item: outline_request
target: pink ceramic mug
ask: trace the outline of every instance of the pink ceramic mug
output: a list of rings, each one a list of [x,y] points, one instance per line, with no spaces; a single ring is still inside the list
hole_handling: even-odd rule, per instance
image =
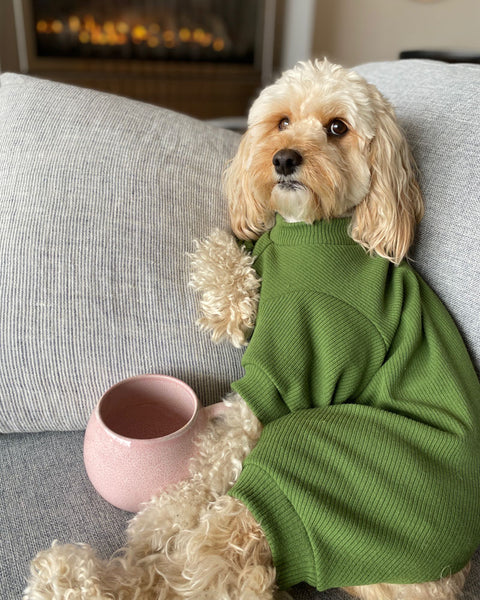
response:
[[[84,460],[87,473],[94,487],[104,499],[119,508],[133,512],[139,511],[141,504],[170,484],[183,480],[188,476],[189,460],[194,452],[194,439],[207,421],[207,411],[201,408],[198,398],[189,386],[176,378],[160,375],[141,375],[121,381],[108,390],[98,403],[89,420],[85,434],[84,447]]]

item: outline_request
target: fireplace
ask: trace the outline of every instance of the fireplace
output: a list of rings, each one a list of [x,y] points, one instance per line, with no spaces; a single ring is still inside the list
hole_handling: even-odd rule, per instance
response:
[[[255,0],[243,0],[239,2],[185,0],[181,2],[161,2],[121,0],[109,0],[100,2],[71,0],[32,0],[35,28],[35,39],[38,57],[53,57],[98,58],[153,60],[227,62],[252,64],[254,60],[259,3]]]
[[[245,114],[252,97],[270,74],[273,67],[275,29],[278,29],[278,9],[276,0],[13,0],[20,70],[26,73],[124,95],[172,108],[202,118],[214,118]]]

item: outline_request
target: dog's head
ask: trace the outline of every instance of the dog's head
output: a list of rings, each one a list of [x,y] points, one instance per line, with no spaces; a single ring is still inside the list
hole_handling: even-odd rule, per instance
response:
[[[400,262],[407,252],[413,239],[415,226],[423,214],[423,205],[410,152],[403,134],[397,124],[393,109],[377,89],[357,74],[324,60],[299,64],[262,92],[250,110],[247,131],[241,141],[238,152],[226,172],[225,181],[233,232],[241,239],[255,239],[272,227],[276,211],[288,220],[306,222],[352,215],[351,237],[372,253],[376,253],[396,263]]]

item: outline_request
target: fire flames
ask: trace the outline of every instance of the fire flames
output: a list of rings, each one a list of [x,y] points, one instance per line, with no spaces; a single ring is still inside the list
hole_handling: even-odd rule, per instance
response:
[[[162,47],[172,49],[185,44],[199,46],[205,48],[211,48],[216,52],[221,53],[225,48],[227,43],[226,36],[210,31],[204,27],[163,27],[158,23],[129,23],[123,20],[98,22],[94,16],[90,15],[80,16],[72,15],[65,19],[39,19],[36,24],[36,30],[38,34],[52,36],[67,36],[71,39],[76,40],[81,44],[90,44],[98,46],[122,46],[132,43],[138,45],[144,44],[150,48]]]

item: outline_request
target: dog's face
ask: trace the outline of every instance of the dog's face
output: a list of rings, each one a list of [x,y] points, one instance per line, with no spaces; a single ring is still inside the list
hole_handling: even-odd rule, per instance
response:
[[[338,69],[334,70],[328,63],[322,63],[315,68],[307,67],[287,72],[278,82],[264,90],[251,109],[249,119],[249,129],[255,151],[249,156],[250,164],[246,167],[250,174],[253,187],[261,191],[265,205],[288,219],[309,221],[345,215],[364,198],[368,191],[370,182],[370,169],[368,163],[369,147],[374,134],[374,118],[366,84]]]
[[[299,64],[262,92],[251,108],[247,133],[243,138],[238,152],[226,174],[226,189],[229,200],[233,231],[241,238],[254,238],[272,226],[274,214],[278,212],[288,220],[311,223],[316,220],[352,215],[352,237],[369,249],[398,262],[408,249],[413,235],[413,227],[423,211],[420,194],[414,177],[411,158],[403,135],[398,128],[392,108],[376,89],[357,74],[325,61]],[[389,231],[398,240],[379,244],[373,240],[382,236],[379,227]],[[399,213],[408,220],[408,224],[398,222]]]

